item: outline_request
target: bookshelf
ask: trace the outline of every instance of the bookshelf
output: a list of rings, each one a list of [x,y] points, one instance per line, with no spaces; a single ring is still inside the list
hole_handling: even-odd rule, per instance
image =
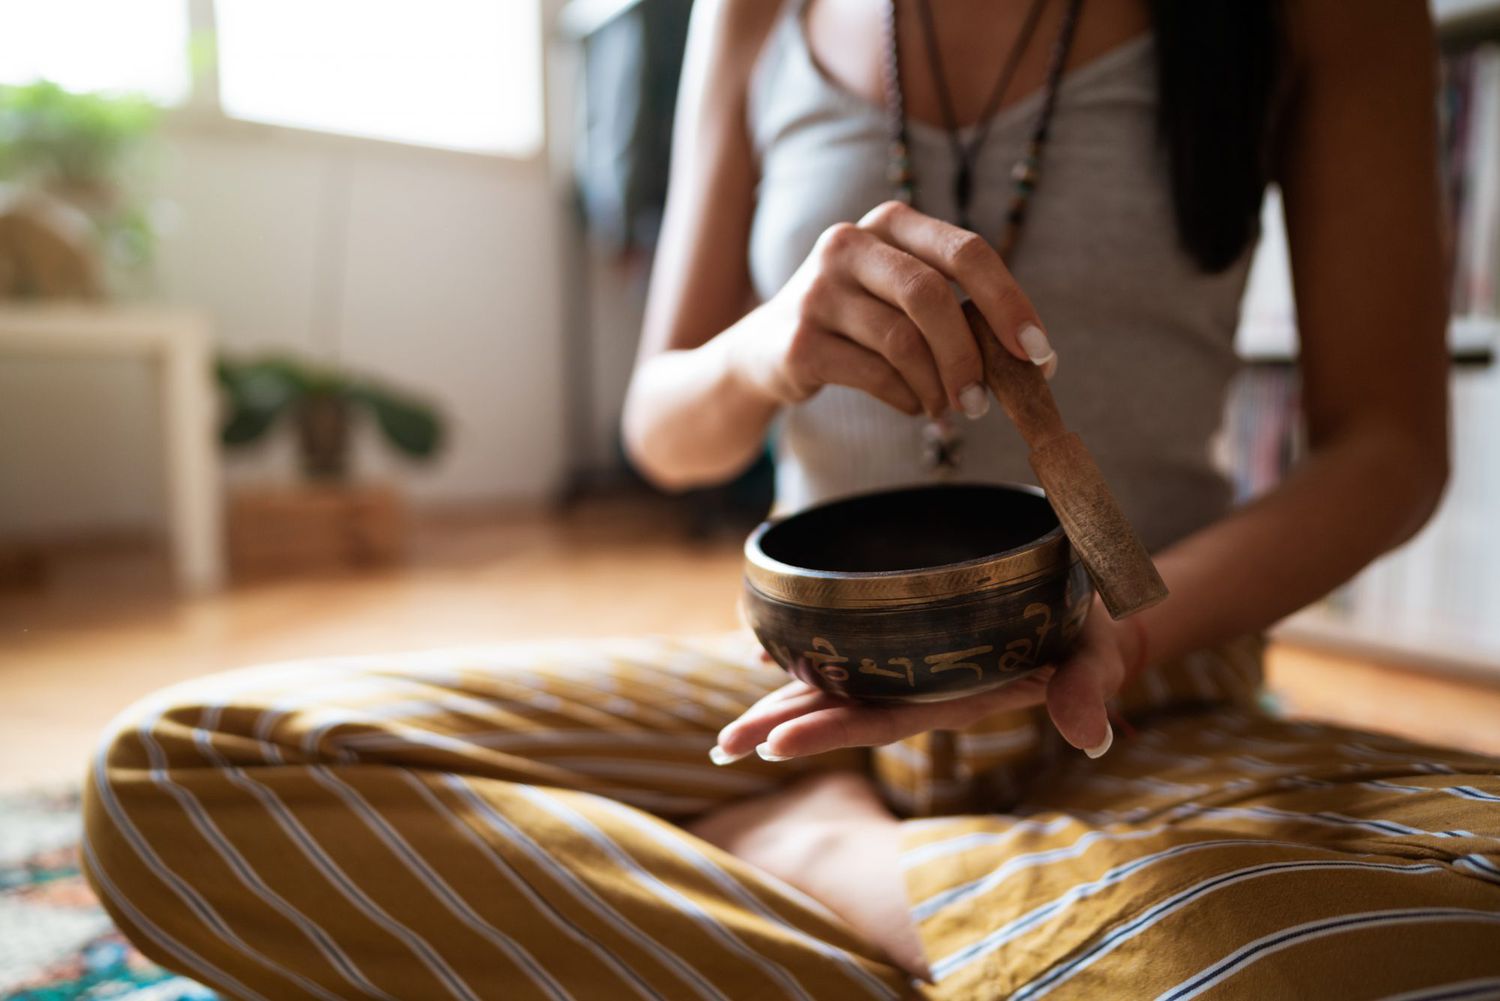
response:
[[[1445,44],[1458,44],[1470,39],[1500,37],[1500,0],[1431,0],[1431,6],[1441,41]]]
[[[1486,294],[1465,297],[1461,282],[1454,283],[1458,308],[1450,326],[1453,473],[1441,506],[1421,532],[1400,549],[1381,558],[1344,587],[1278,625],[1272,635],[1289,642],[1418,669],[1495,681],[1500,678],[1500,427],[1500,306],[1492,289],[1500,279],[1500,233],[1494,233],[1499,172],[1476,182],[1465,173],[1463,185],[1479,196],[1480,238],[1491,241],[1475,260]],[[1296,326],[1280,202],[1273,191],[1265,206],[1262,237],[1246,292],[1236,346],[1247,365],[1233,393],[1226,422],[1227,460],[1242,498],[1266,489],[1297,449]],[[1500,41],[1500,0],[1431,0],[1445,57]],[[1469,153],[1464,169],[1494,170],[1500,156]],[[1500,119],[1499,90],[1486,114]],[[1459,201],[1461,224],[1474,205]],[[1500,87],[1500,74],[1492,71],[1491,84]]]

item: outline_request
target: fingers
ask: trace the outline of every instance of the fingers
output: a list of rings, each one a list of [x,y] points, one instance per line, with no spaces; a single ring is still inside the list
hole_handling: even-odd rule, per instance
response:
[[[1092,614],[1085,623],[1083,641],[1077,653],[1058,668],[1047,667],[998,689],[945,702],[883,705],[847,702],[794,680],[760,699],[720,733],[718,745],[710,756],[722,765],[757,750],[768,761],[807,756],[843,748],[886,745],[934,729],[960,729],[998,711],[1045,704],[1058,731],[1070,744],[1096,759],[1107,751],[1114,739],[1106,704],[1123,683],[1125,671],[1117,629],[1108,617]]]
[[[854,286],[840,295],[830,297],[828,324],[848,337],[849,346],[863,352],[869,359],[860,359],[859,368],[851,367],[850,374],[872,382],[876,379],[876,365],[893,377],[920,401],[920,409],[932,417],[940,417],[950,409],[948,393],[927,340],[916,324],[900,310],[871,295],[863,287]],[[836,372],[828,372],[828,379],[839,384],[850,384]]]
[[[840,223],[825,231],[803,267],[798,313],[804,325],[794,338],[789,360],[809,393],[827,382],[863,389],[897,409],[913,414],[912,401],[934,418],[955,409],[977,419],[989,409],[989,395],[983,383],[983,358],[952,286],[955,281],[976,304],[1007,350],[1040,366],[1050,379],[1057,359],[1031,305],[994,249],[973,233],[925,215],[901,203],[890,202],[868,213],[858,226]]]
[[[811,755],[840,748],[878,746],[894,742],[931,728],[921,725],[930,715],[924,706],[877,706],[845,704],[827,707],[790,718],[768,731],[764,743],[768,752],[778,759]]]
[[[965,390],[981,381],[982,362],[954,292],[942,274],[877,235],[850,224],[841,224],[826,231],[817,248],[820,278],[825,279],[825,289],[819,290],[815,281],[811,293],[847,294],[848,288],[842,278],[902,314],[921,336],[919,341],[908,336],[908,329],[885,324],[873,329],[843,329],[848,336],[885,356],[903,375],[915,375],[920,369],[916,358],[929,359],[943,384],[944,409],[963,409]],[[920,394],[923,381],[912,382]],[[897,338],[887,343],[876,335]],[[966,398],[975,400],[977,391]]]
[[[798,679],[792,679],[758,700],[742,716],[755,713],[765,708],[792,697],[815,692],[816,690],[804,682]],[[774,664],[774,659],[767,654],[767,661]]]
[[[1069,743],[1095,758],[1107,752],[1114,735],[1108,717],[1107,701],[1119,687],[1124,672],[1117,650],[1109,647],[1098,633],[1111,627],[1094,615],[1085,627],[1085,639],[1082,650],[1056,671],[1047,690],[1047,710],[1059,732]]]
[[[862,390],[901,412],[914,416],[926,410],[931,416],[938,416],[945,411],[940,385],[935,392],[929,391],[926,405],[913,389],[911,378],[899,371],[880,354],[832,331],[823,331],[820,336],[793,341],[793,362],[813,376],[817,383],[842,385]]]
[[[837,703],[834,698],[799,681],[794,681],[765,696],[749,708],[737,719],[719,731],[716,750],[720,753],[714,759],[734,760],[753,752],[776,726],[789,719]]]
[[[765,733],[760,743],[773,759],[800,757],[848,747],[882,746],[934,729],[960,729],[998,711],[1040,704],[1045,696],[1045,679],[1028,678],[989,692],[943,702],[878,705],[830,701],[829,705],[810,707],[805,711],[787,716],[771,727],[758,726]]]
[[[1043,367],[1049,379],[1056,368],[1056,358],[1034,307],[1010,273],[997,251],[977,234],[926,215],[901,202],[891,201],[878,206],[861,220],[860,226],[959,284],[978,307],[1003,344],[1015,356]]]
[[[1071,745],[1085,751],[1091,757],[1097,757],[1107,751],[1112,739],[1112,729],[1109,723],[1104,687],[1100,682],[1096,666],[1092,662],[1075,660],[1056,676],[1046,695],[1048,710],[1059,732]]]
[[[768,693],[757,700],[741,714],[741,719],[752,716],[779,702],[794,696],[815,693],[816,689],[802,681],[794,678]]]

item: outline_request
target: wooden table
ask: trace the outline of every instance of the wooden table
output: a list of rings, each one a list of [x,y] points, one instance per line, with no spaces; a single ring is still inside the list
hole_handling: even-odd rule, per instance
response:
[[[224,579],[220,470],[217,451],[208,317],[196,311],[170,307],[45,303],[0,305],[0,356],[58,359],[136,358],[150,365],[156,374],[162,417],[158,432],[162,435],[170,539],[175,580],[185,593],[203,593],[220,588]]]

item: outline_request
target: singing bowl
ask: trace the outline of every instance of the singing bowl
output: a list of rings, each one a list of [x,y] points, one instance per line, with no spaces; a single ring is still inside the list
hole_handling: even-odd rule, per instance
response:
[[[745,545],[744,609],[751,628],[775,661],[793,676],[834,695],[859,701],[912,702],[946,700],[998,687],[1063,659],[1075,648],[1094,595],[1090,580],[1040,489],[1026,486],[941,485],[866,494],[836,501],[759,525]]]

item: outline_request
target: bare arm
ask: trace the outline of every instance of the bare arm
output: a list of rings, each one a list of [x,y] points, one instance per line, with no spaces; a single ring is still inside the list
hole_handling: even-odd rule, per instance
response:
[[[668,201],[653,271],[637,365],[624,408],[624,433],[627,447],[641,470],[667,487],[725,478],[749,464],[759,448],[777,405],[737,380],[722,345],[701,351],[715,335],[735,324],[751,305],[747,250],[755,180],[752,152],[744,125],[746,93],[751,66],[775,12],[776,4],[699,3],[692,17],[677,109]]]
[[[1434,48],[1426,7],[1418,0],[1384,5],[1378,17],[1355,5],[1313,0],[1289,6],[1291,39],[1298,68],[1280,166],[1301,342],[1302,394],[1311,453],[1274,492],[1163,553],[1159,565],[1174,597],[1144,615],[1153,656],[1169,658],[1273,622],[1329,592],[1377,556],[1411,536],[1435,509],[1448,473],[1446,311],[1437,151]]]
[[[746,95],[751,69],[779,4],[760,0],[725,0],[695,5],[676,123],[670,192],[635,373],[626,400],[623,427],[626,445],[638,468],[663,487],[678,488],[724,481],[748,465],[763,445],[768,424],[781,406],[803,402],[829,383],[858,388],[906,414],[962,411],[976,418],[988,408],[979,352],[949,282],[957,282],[979,306],[1008,351],[1044,366],[1054,359],[1034,310],[994,250],[978,236],[894,203],[876,207],[861,220],[829,226],[793,277],[768,301],[752,307],[747,250],[754,195],[753,151],[746,133]]]

